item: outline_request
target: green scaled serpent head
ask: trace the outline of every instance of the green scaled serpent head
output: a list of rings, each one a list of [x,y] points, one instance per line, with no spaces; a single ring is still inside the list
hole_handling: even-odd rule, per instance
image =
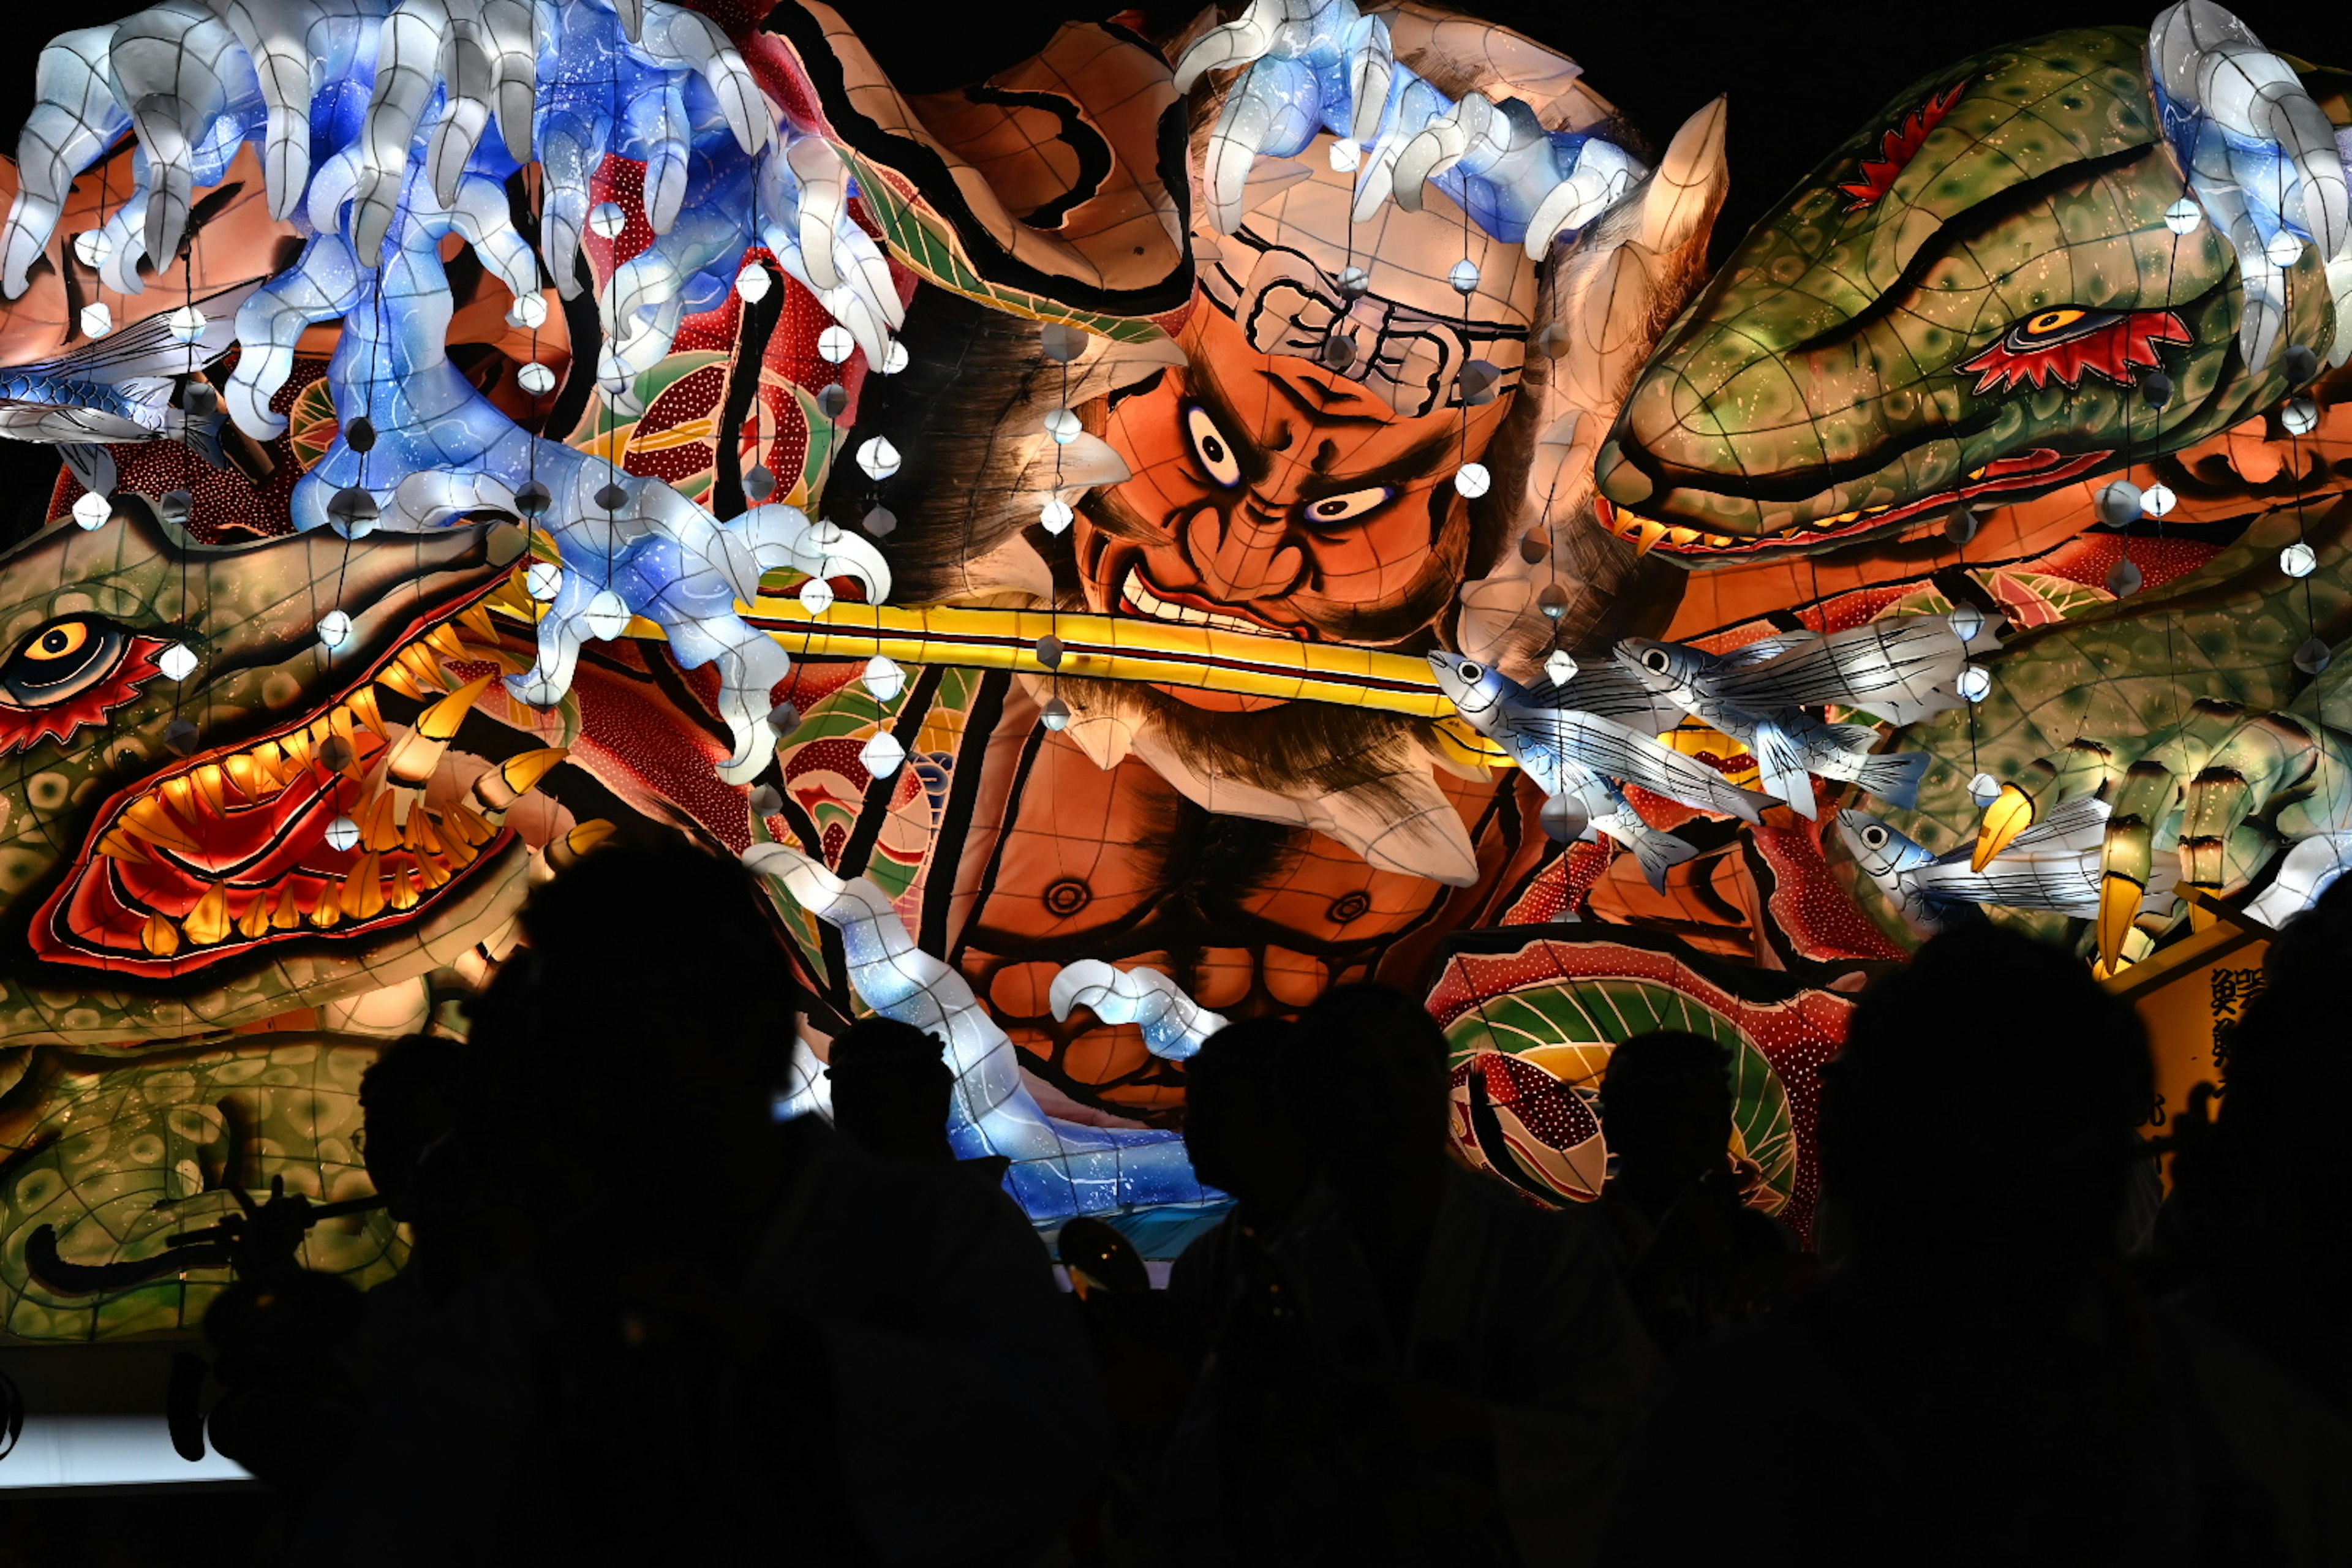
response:
[[[1973,498],[2020,498],[2202,440],[2263,410],[2289,390],[2286,355],[2251,369],[2240,342],[2245,292],[2238,252],[2194,199],[2149,81],[2145,36],[2131,28],[2070,30],[1978,57],[1915,86],[1836,153],[1748,238],[1673,330],[1638,380],[1598,465],[1615,531],[1696,566],[1878,533]],[[2319,247],[2307,245],[2284,275],[2284,340],[2328,354],[2336,324]]]
[[[95,531],[57,522],[0,560],[0,1045],[108,1046],[197,1037],[414,975],[462,952],[512,911],[528,857],[506,813],[562,753],[542,748],[494,762],[499,752],[540,743],[498,725],[457,728],[491,682],[466,668],[498,668],[478,601],[506,580],[520,531],[504,525],[345,541],[327,531],[231,546],[205,546],[131,500]]]

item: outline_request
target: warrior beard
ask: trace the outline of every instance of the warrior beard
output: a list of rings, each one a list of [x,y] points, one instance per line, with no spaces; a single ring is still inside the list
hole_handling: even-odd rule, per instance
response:
[[[1475,860],[1461,818],[1431,773],[1436,750],[1427,721],[1360,708],[1297,701],[1251,712],[1202,710],[1141,683],[1062,676],[1054,688],[1074,711],[1069,736],[1107,767],[1130,750],[1203,809],[1309,826],[1346,844],[1373,864],[1459,886],[1475,879]]]

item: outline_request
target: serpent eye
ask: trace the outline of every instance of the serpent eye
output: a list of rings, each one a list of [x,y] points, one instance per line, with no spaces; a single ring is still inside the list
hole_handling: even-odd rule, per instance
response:
[[[1859,837],[1867,847],[1874,849],[1884,847],[1889,837],[1888,830],[1882,825],[1873,824],[1863,828]]]
[[[1667,655],[1661,649],[1653,648],[1641,655],[1643,666],[1654,672],[1665,673],[1669,670],[1670,661]]]
[[[2012,353],[2042,348],[2088,336],[2119,319],[2119,313],[2070,307],[2044,310],[2013,326],[2005,340]]]
[[[1196,457],[1210,478],[1220,486],[1231,489],[1241,484],[1242,475],[1239,460],[1230,442],[1205,410],[1194,405],[1186,410],[1185,419],[1187,434]]]
[[[129,634],[111,622],[93,616],[75,616],[58,620],[34,632],[0,668],[0,700],[20,708],[43,708],[69,700],[115,671],[129,645]]]

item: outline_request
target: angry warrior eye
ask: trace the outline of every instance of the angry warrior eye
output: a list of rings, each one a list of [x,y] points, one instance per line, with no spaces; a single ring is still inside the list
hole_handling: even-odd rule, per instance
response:
[[[68,701],[112,672],[128,647],[128,634],[111,622],[88,616],[61,620],[37,631],[0,667],[0,701],[24,709],[43,708]]]
[[[1370,487],[1316,500],[1306,505],[1305,514],[1308,521],[1318,524],[1328,524],[1349,521],[1371,511],[1387,502],[1394,493],[1390,486]]]
[[[1193,405],[1186,410],[1186,429],[1194,452],[1202,468],[1213,481],[1225,488],[1235,488],[1243,481],[1240,464],[1232,446],[1205,410]]]

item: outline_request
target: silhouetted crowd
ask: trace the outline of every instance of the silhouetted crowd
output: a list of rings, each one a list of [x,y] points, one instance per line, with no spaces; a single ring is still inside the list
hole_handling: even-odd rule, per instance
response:
[[[2352,1079],[2339,996],[2352,972],[2352,885],[2340,886],[2273,946],[2266,985],[2233,1039],[2221,1114],[2177,1110],[2151,1142],[2152,1067],[2137,1020],[2064,952],[1981,925],[1940,937],[1864,994],[1823,1084],[1815,1138],[1823,1192],[1809,1239],[1755,1206],[1730,1159],[1731,1063],[1717,1041],[1662,1032],[1619,1044],[1598,1087],[1613,1169],[1599,1203],[1552,1209],[1455,1158],[1446,1037],[1412,998],[1369,984],[1336,988],[1296,1019],[1235,1022],[1189,1063],[1185,1131],[1199,1174],[1233,1201],[1154,1289],[1146,1263],[1112,1225],[1075,1219],[1047,1246],[1002,1190],[1002,1161],[956,1161],[945,1135],[953,1082],[937,1038],[885,1019],[857,1023],[830,1046],[832,1117],[774,1118],[794,1038],[793,991],[773,921],[746,872],[699,852],[614,847],[533,893],[520,950],[474,1008],[468,1042],[411,1037],[367,1077],[365,1159],[415,1247],[402,1275],[364,1297],[265,1279],[215,1324],[214,1440],[283,1500],[268,1558],[303,1565],[786,1563],[819,1564],[2352,1564],[2352,1221],[2340,1143]]]

